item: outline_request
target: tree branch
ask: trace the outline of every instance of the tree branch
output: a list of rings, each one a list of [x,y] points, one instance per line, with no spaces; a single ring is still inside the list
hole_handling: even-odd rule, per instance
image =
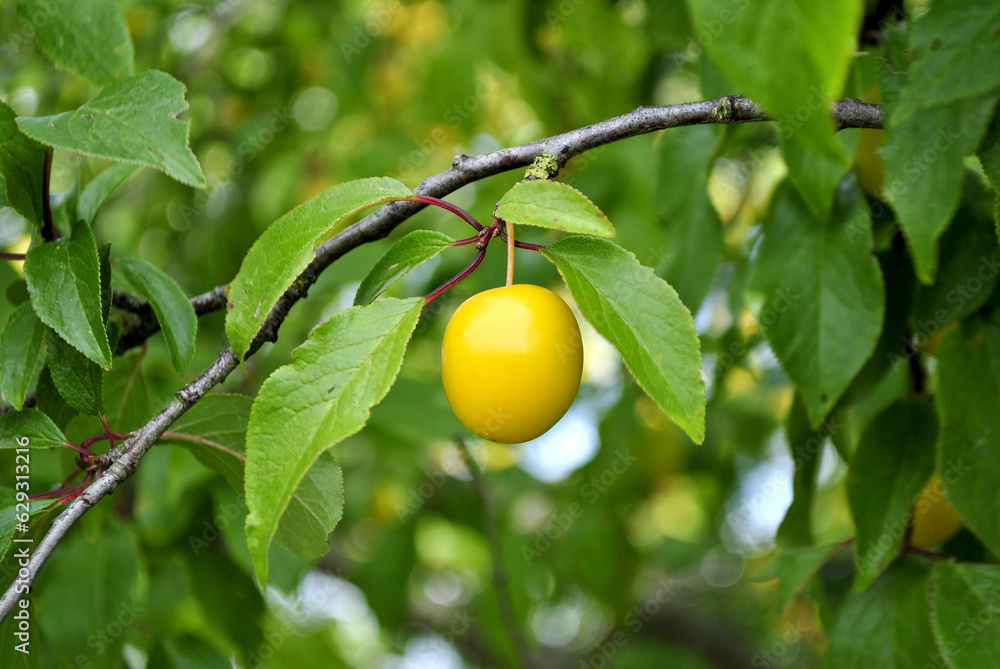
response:
[[[561,168],[570,159],[596,147],[667,128],[704,124],[728,124],[771,120],[765,111],[751,100],[738,96],[729,96],[715,100],[654,107],[641,107],[627,114],[542,140],[477,156],[458,156],[449,170],[426,178],[415,190],[417,194],[441,197],[477,180],[527,166],[544,153],[555,156]],[[0,621],[4,620],[21,597],[17,590],[22,583],[30,588],[45,562],[73,524],[88,510],[133,474],[140,460],[162,434],[189,408],[237,367],[239,362],[231,349],[226,349],[200,377],[180,390],[166,408],[115,450],[113,464],[58,516],[31,555],[24,578],[14,582],[0,598]],[[354,248],[386,236],[398,225],[427,205],[412,202],[395,202],[387,205],[347,228],[320,246],[313,260],[294,283],[278,300],[249,349],[247,356],[251,355],[267,341],[275,341],[281,324],[294,304],[303,298],[325,268]],[[882,108],[850,99],[834,103],[831,113],[838,127],[882,128]],[[118,353],[138,345],[160,328],[155,318],[125,333],[119,343]],[[222,308],[226,305],[224,285],[191,299],[198,315]]]
[[[119,339],[114,355],[121,355],[130,349],[141,345],[151,336],[160,330],[161,326],[149,304],[142,298],[134,294],[115,290],[113,298],[113,303],[116,307],[134,313],[139,317],[137,321],[128,325]],[[226,286],[218,286],[212,290],[194,297],[190,301],[197,316],[199,316],[224,308],[226,304]]]
[[[93,506],[133,474],[140,460],[165,431],[188,409],[213,387],[224,380],[232,370],[238,366],[238,360],[231,350],[227,349],[200,377],[180,391],[167,407],[134,434],[115,451],[114,461],[107,470],[62,512],[52,523],[49,530],[32,552],[26,568],[27,577],[15,581],[0,598],[0,620],[5,619],[22,595],[18,593],[16,586],[23,583],[30,588],[43,565],[70,528]]]

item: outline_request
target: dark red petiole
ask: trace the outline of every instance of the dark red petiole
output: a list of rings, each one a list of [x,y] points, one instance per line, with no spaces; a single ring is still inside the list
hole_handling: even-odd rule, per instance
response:
[[[83,455],[88,456],[93,455],[86,449],[90,448],[86,441],[83,446],[77,446],[77,445],[67,441],[62,444],[66,447],[76,451]]]
[[[76,451],[80,454],[75,460],[77,468],[70,476],[66,478],[58,489],[49,492],[30,495],[28,499],[35,500],[60,498],[60,503],[68,502],[78,496],[95,478],[102,475],[104,465],[110,461],[110,452],[114,447],[115,440],[127,440],[130,435],[113,432],[105,419],[101,418],[106,432],[90,437],[79,446],[70,442],[64,442],[64,446]],[[101,456],[93,453],[89,450],[93,444],[105,440],[109,441],[109,454]],[[86,474],[84,481],[69,487],[70,482],[82,473]]]
[[[482,239],[482,235],[478,235],[471,237],[457,240],[448,245],[450,247],[457,247],[475,243]]]
[[[485,256],[486,250],[486,245],[479,249],[477,254],[473,261],[465,268],[452,278],[424,297],[425,305],[438,297],[449,289],[457,284],[473,272],[479,265]]]
[[[115,448],[115,433],[113,433],[105,416],[102,414],[99,418],[101,423],[105,430],[106,435],[108,440],[108,444],[109,452]]]
[[[64,487],[45,493],[34,494],[29,496],[29,500],[37,500],[66,497],[60,501],[61,503],[69,501],[77,496],[92,482],[94,476],[91,472],[79,483],[70,487]],[[79,471],[77,471],[67,479],[65,483],[75,478]]]
[[[112,437],[115,439],[124,440],[130,436],[125,434],[111,432],[109,431],[108,433],[96,435],[87,439],[79,447],[85,450],[83,451],[89,454],[89,449],[93,444],[101,441],[108,440]]]
[[[514,244],[515,247],[528,250],[539,251],[543,250],[546,246],[515,240]],[[505,244],[507,241],[507,237],[505,232],[501,229],[499,233],[501,239]]]
[[[64,498],[60,499],[59,504],[64,504],[74,499],[78,496],[90,485],[94,478],[94,476],[91,472],[83,481],[73,487],[63,491]]]

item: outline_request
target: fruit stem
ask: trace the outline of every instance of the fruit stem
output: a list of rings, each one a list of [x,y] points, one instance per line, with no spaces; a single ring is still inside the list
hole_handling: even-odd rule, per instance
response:
[[[432,292],[424,296],[425,305],[438,297],[449,289],[457,284],[473,272],[479,265],[485,256],[486,250],[486,245],[479,249],[474,260],[465,268],[453,277]]]
[[[507,239],[507,265],[506,286],[513,286],[514,262],[514,251],[515,247],[514,228],[512,221],[506,221]]]
[[[401,198],[401,201],[410,201],[434,205],[446,210],[458,216],[467,222],[478,231],[482,231],[485,227],[477,221],[472,215],[460,207],[441,199],[429,196],[419,195],[414,195],[413,197]]]
[[[6,260],[17,261],[21,261],[25,260],[26,254],[20,253],[4,252],[0,252],[0,259]]]

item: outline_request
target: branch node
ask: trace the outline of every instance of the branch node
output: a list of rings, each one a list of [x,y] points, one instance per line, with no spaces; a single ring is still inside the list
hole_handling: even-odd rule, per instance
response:
[[[732,95],[719,99],[719,103],[713,110],[714,115],[722,122],[727,123],[731,121],[733,117],[733,106]]]

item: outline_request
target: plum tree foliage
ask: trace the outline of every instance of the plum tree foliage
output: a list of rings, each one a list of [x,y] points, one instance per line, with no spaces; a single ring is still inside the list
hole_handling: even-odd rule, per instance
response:
[[[432,0],[327,3],[14,0],[0,3],[0,566],[0,667],[506,667],[995,667],[1000,659],[1000,242],[1000,6],[989,0],[504,2]]]

